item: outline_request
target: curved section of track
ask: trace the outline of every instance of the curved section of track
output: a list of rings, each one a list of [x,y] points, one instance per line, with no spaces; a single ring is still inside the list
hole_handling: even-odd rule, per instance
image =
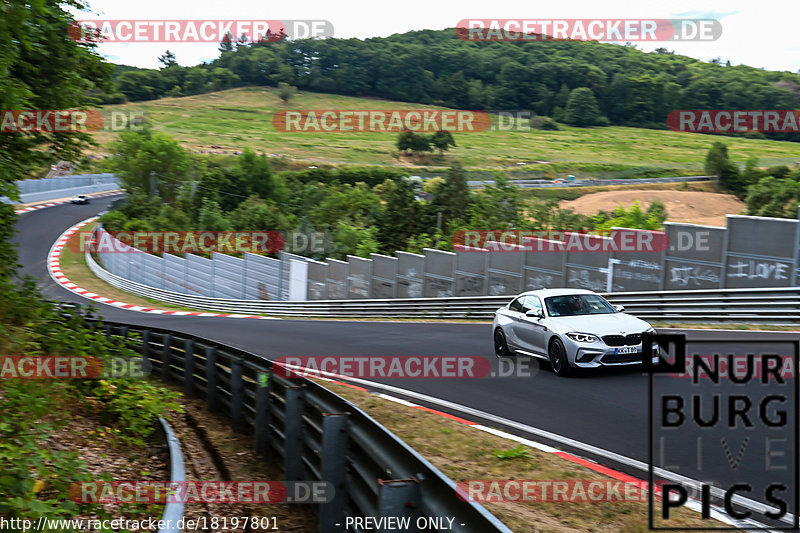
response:
[[[384,392],[528,438],[575,452],[639,477],[643,475],[639,465],[647,461],[648,415],[647,378],[635,369],[597,372],[570,379],[557,378],[547,367],[537,370],[533,375],[529,377],[489,377],[481,379],[382,379],[378,385],[362,384],[368,388],[382,388]],[[485,356],[496,366],[489,324],[335,321],[313,320],[238,320],[228,318],[145,314],[100,304],[100,313],[110,320],[166,328],[211,338],[267,357],[343,355],[356,356]],[[21,216],[17,224],[20,261],[23,265],[22,272],[38,279],[40,289],[46,297],[63,301],[86,303],[84,299],[54,282],[46,271],[49,248],[65,229],[106,209],[112,200],[99,199],[90,205],[63,205],[31,212]],[[719,339],[724,350],[724,339],[749,338],[750,332],[726,332],[697,330],[689,333],[692,339]],[[757,336],[777,339],[796,338],[796,334],[759,332]]]

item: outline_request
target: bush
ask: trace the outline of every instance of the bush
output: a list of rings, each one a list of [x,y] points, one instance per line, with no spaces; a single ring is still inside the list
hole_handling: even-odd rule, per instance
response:
[[[530,121],[530,128],[538,130],[549,130],[551,131],[560,130],[558,123],[550,117],[542,116],[534,116]]]
[[[117,424],[114,432],[125,444],[142,444],[152,428],[154,420],[166,413],[166,409],[179,407],[173,401],[175,394],[146,382],[127,382],[123,380],[7,380],[0,380],[0,505],[0,517],[35,520],[40,517],[67,518],[82,514],[94,514],[99,517],[107,517],[107,511],[94,505],[74,503],[70,498],[69,490],[72,483],[91,480],[85,461],[74,451],[65,446],[48,446],[47,441],[53,439],[52,432],[69,422],[73,408],[84,409],[93,405],[86,399],[104,395],[108,399],[100,413],[100,418],[112,418]],[[11,356],[24,354],[33,357],[56,355],[67,357],[88,356],[105,361],[118,356],[139,358],[120,337],[108,338],[100,327],[95,330],[82,314],[58,311],[42,299],[31,278],[18,285],[6,277],[0,277],[0,353]]]
[[[772,166],[767,168],[766,173],[771,176],[778,178],[785,178],[792,171],[789,167],[785,165],[780,165],[776,166]]]
[[[104,93],[97,95],[97,100],[98,98],[100,104],[104,105],[123,104],[128,102],[128,98],[122,92],[116,92],[111,94]]]
[[[181,395],[173,391],[166,390],[146,381],[126,381],[116,380],[112,381],[100,380],[97,385],[97,397],[105,406],[104,412],[113,417],[113,424],[120,432],[117,438],[122,444],[141,446],[146,445],[148,438],[153,434],[159,417],[168,409],[183,412],[182,406],[174,401]]]
[[[104,228],[109,231],[122,231],[128,221],[127,216],[123,213],[119,211],[111,211],[99,217],[99,222],[102,223]]]

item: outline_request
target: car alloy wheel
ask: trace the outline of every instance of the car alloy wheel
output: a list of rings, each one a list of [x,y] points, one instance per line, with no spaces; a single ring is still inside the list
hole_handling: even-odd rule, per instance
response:
[[[550,343],[549,350],[549,359],[554,373],[559,376],[566,376],[571,374],[572,368],[569,364],[563,343],[557,338]]]
[[[508,348],[505,336],[503,332],[500,328],[496,328],[494,335],[494,341],[495,353],[497,357],[506,357],[514,355]]]

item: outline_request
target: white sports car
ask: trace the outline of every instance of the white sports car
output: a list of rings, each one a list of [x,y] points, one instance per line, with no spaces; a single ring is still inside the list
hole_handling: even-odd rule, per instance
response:
[[[642,363],[642,333],[655,331],[648,323],[624,312],[623,306],[613,306],[601,296],[589,290],[577,289],[543,289],[523,293],[508,304],[496,311],[493,323],[493,337],[496,356],[501,357],[522,354],[549,360],[555,374],[562,376],[570,374],[575,368],[593,368],[604,366],[636,365]],[[652,352],[654,363],[658,357],[657,353]]]
[[[81,194],[73,197],[72,196],[71,203],[74,204],[88,204],[90,203],[90,199],[87,195]]]

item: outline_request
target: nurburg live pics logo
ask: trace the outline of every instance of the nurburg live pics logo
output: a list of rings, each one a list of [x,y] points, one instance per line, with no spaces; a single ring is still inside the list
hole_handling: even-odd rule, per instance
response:
[[[700,502],[702,520],[712,520],[712,507],[720,508],[733,521],[736,527],[720,528],[713,522],[714,529],[745,530],[798,530],[797,500],[800,477],[798,469],[798,400],[800,393],[796,372],[800,353],[800,339],[758,338],[687,340],[685,334],[645,334],[642,338],[643,346],[660,346],[657,362],[646,356],[642,360],[649,375],[649,482],[651,489],[657,484],[663,493],[658,508],[650,490],[649,527],[657,530],[700,529],[676,527],[674,511],[687,505],[691,499]]]

